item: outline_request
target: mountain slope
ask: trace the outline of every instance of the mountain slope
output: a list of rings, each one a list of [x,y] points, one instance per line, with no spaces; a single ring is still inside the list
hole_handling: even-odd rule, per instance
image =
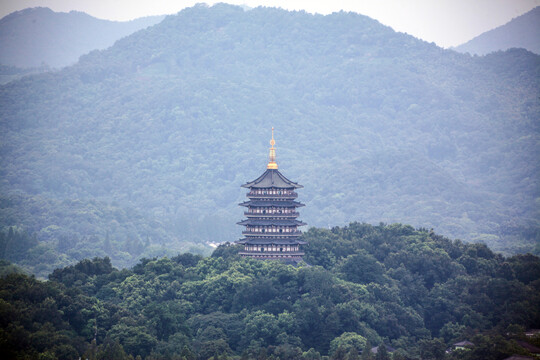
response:
[[[155,16],[142,18],[127,22],[117,22],[98,19],[81,12],[60,13],[54,12],[48,8],[30,8],[9,14],[0,20],[0,64],[22,67],[38,67],[45,64],[51,67],[61,67],[75,63],[81,55],[96,49],[103,49],[110,46],[117,40],[134,32],[160,22],[165,16]]]
[[[454,50],[465,53],[467,52],[472,54],[483,55],[488,53],[511,48],[523,48],[540,55],[540,7],[536,7],[527,13],[513,19],[506,24],[484,33],[461,45],[454,48]]]
[[[58,233],[80,238],[94,235],[103,242],[108,234],[121,252],[123,243],[135,235],[140,242],[179,244],[185,241],[235,241],[242,230],[234,224],[243,216],[238,204],[246,197],[240,185],[259,176],[265,170],[270,127],[275,126],[278,163],[285,176],[305,186],[299,193],[302,220],[313,226],[341,225],[354,220],[370,222],[404,222],[468,240],[485,241],[499,251],[511,253],[533,250],[538,230],[538,143],[539,86],[537,81],[540,57],[521,49],[478,58],[446,50],[399,33],[364,16],[344,12],[325,16],[263,8],[247,11],[227,5],[191,7],[150,28],[119,40],[112,48],[85,54],[77,64],[62,71],[28,77],[0,87],[1,174],[4,197],[3,226],[22,225],[31,233],[41,234],[46,223],[25,218],[36,211],[36,196],[61,201],[76,200],[136,209],[147,224],[156,222],[169,233],[161,239],[147,229],[136,235],[111,222],[106,208],[89,218],[85,233],[69,220],[59,225]],[[70,215],[69,207],[57,210],[64,219],[81,219]]]

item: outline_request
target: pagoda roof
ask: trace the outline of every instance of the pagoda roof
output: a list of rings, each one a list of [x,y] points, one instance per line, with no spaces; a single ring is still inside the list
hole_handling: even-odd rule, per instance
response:
[[[247,219],[237,223],[239,225],[281,225],[300,226],[307,225],[307,224],[301,221],[289,219]]]
[[[241,206],[250,206],[261,207],[266,206],[287,207],[298,207],[305,206],[305,205],[299,202],[291,200],[285,200],[281,201],[277,200],[251,200],[238,204]]]
[[[244,238],[237,241],[235,242],[238,244],[253,244],[257,245],[264,244],[287,245],[293,245],[298,244],[303,245],[308,243],[306,242],[301,240],[295,239],[288,239],[278,238],[274,239],[262,238]]]
[[[303,186],[291,181],[284,176],[276,169],[267,169],[261,176],[254,180],[241,186],[247,188],[286,188],[303,188]]]

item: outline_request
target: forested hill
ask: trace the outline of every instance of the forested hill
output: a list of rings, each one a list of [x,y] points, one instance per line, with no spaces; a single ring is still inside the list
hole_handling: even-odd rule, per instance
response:
[[[120,38],[157,23],[162,20],[165,16],[153,16],[122,22],[98,19],[81,12],[72,11],[68,13],[55,12],[48,8],[37,7],[26,9],[12,13],[0,19],[0,64],[14,66],[21,68],[46,66],[57,68],[73,64],[77,61],[80,56],[92,50],[107,48]]]
[[[513,19],[508,23],[486,32],[455,48],[455,50],[462,52],[468,52],[472,54],[483,55],[492,52],[504,50],[511,48],[523,48],[540,55],[540,6],[539,6],[520,16]]]
[[[161,23],[117,41],[113,47],[83,56],[77,64],[58,72],[31,76],[0,87],[1,178],[2,182],[1,225],[18,226],[48,249],[42,261],[50,265],[56,258],[62,265],[93,254],[110,254],[114,264],[128,264],[131,259],[166,249],[181,250],[188,241],[235,241],[242,230],[234,224],[243,216],[237,204],[246,198],[240,185],[259,176],[265,170],[271,126],[275,127],[277,162],[285,176],[304,185],[298,199],[307,204],[300,217],[311,226],[341,225],[355,220],[373,223],[398,221],[432,229],[449,237],[488,242],[495,250],[510,253],[532,251],[538,240],[539,106],[538,74],[540,57],[524,50],[512,50],[483,57],[473,57],[443,49],[390,29],[365,16],[343,12],[325,16],[260,7],[247,12],[239,7],[221,4],[210,7],[198,5],[166,18]]]
[[[312,265],[295,267],[278,262],[240,259],[235,246],[221,246],[208,258],[185,253],[171,258],[144,259],[131,269],[118,270],[112,267],[109,258],[84,260],[75,265],[54,271],[46,283],[21,274],[6,275],[13,267],[0,265],[0,349],[5,358],[90,359],[180,359],[184,360],[231,359],[319,360],[328,354],[331,360],[361,359],[390,360],[390,355],[381,350],[384,343],[393,352],[392,359],[502,360],[514,354],[531,355],[522,345],[527,342],[540,346],[540,337],[526,338],[523,330],[540,327],[540,258],[530,255],[518,255],[507,258],[495,254],[485,245],[453,241],[432,232],[398,224],[374,226],[354,223],[349,226],[327,229],[310,229],[303,238],[310,244],[306,249],[306,259]],[[445,353],[454,343],[470,340],[474,345],[470,350]],[[367,356],[371,347],[380,346],[377,355]]]

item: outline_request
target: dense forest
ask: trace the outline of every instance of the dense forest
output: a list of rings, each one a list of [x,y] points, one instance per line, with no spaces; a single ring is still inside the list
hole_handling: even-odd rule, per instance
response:
[[[302,209],[302,220],[312,226],[325,227],[359,221],[375,224],[402,222],[466,241],[483,242],[504,255],[540,251],[538,173],[540,95],[539,86],[540,56],[515,49],[478,58],[444,49],[395,31],[363,15],[341,12],[326,16],[261,7],[247,11],[239,7],[220,4],[211,7],[197,5],[122,39],[109,48],[84,55],[76,65],[58,71],[24,77],[0,87],[0,230],[4,244],[13,236],[25,237],[28,252],[13,254],[3,249],[6,258],[44,278],[53,270],[89,257],[109,255],[114,266],[131,267],[141,258],[168,255],[189,250],[209,254],[208,242],[232,242],[241,235],[235,223],[243,216],[237,205],[245,197],[240,185],[259,176],[264,169],[271,126],[276,128],[277,158],[281,171],[304,186],[298,198],[308,206]]]
[[[237,246],[227,244],[219,246],[209,258],[187,253],[168,258],[144,259],[130,269],[119,270],[113,267],[108,257],[82,261],[74,265],[55,270],[45,282],[23,274],[7,263],[2,263],[0,287],[0,352],[9,359],[134,359],[321,359],[327,356],[331,359],[502,359],[513,354],[530,354],[519,342],[525,340],[540,346],[540,337],[524,338],[524,329],[540,327],[540,259],[532,255],[501,256],[482,244],[468,244],[457,240],[453,241],[427,230],[398,224],[375,226],[353,222],[350,226],[327,229],[312,228],[303,236],[307,242],[305,264],[296,267],[275,261],[261,261],[239,258]],[[454,343],[467,340],[475,345],[468,350],[456,350],[446,353]],[[379,350],[376,355],[367,350],[377,346]]]

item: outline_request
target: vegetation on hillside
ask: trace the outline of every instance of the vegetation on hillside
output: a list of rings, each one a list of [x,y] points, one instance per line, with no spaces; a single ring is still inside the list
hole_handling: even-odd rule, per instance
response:
[[[232,242],[241,236],[236,223],[243,215],[237,204],[245,198],[240,185],[259,176],[265,167],[270,127],[275,126],[278,164],[285,175],[305,186],[298,198],[308,206],[302,209],[302,220],[312,226],[343,225],[356,219],[370,223],[401,222],[427,228],[450,237],[484,243],[505,255],[540,251],[538,173],[540,95],[538,79],[540,57],[521,49],[475,58],[443,49],[392,30],[365,16],[343,12],[325,16],[267,8],[244,11],[241,7],[219,4],[212,7],[194,6],[121,40],[107,50],[88,53],[77,64],[57,72],[28,76],[0,87],[0,168],[1,190],[0,225],[5,235],[12,226],[51,250],[47,264],[71,265],[83,258],[108,255],[116,267],[132,266],[139,257],[163,254],[162,248],[178,251],[212,242]]]
[[[365,349],[384,344],[396,349],[391,355],[380,346],[377,359],[500,359],[513,354],[528,354],[517,343],[525,328],[540,327],[540,259],[532,255],[518,255],[506,258],[493,252],[484,245],[453,241],[428,231],[398,224],[373,226],[354,222],[348,226],[326,229],[312,229],[303,236],[309,242],[305,260],[311,264],[295,267],[278,262],[240,259],[237,246],[219,246],[210,258],[186,253],[170,258],[144,259],[131,269],[116,270],[107,258],[93,258],[55,271],[45,283],[23,274],[6,274],[0,281],[0,349],[7,358],[46,359],[114,359],[140,358],[145,359],[320,359],[326,355],[331,359],[374,359]],[[473,350],[444,353],[448,346],[463,339],[475,343]]]

